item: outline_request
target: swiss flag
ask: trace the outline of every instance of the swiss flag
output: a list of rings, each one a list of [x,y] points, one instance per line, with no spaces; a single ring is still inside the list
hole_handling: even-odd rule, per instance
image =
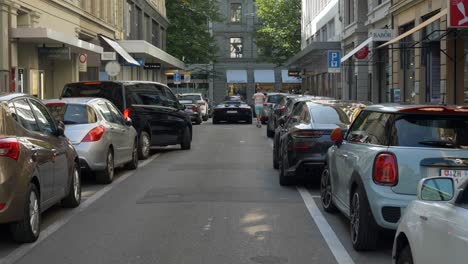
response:
[[[468,0],[450,0],[449,13],[449,20],[450,22],[449,27],[468,27]]]

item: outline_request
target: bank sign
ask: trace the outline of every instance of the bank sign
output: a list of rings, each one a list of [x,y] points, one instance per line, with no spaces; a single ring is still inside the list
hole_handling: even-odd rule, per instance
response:
[[[328,72],[331,73],[339,73],[341,70],[341,52],[339,51],[333,50],[329,50],[328,53]]]
[[[375,41],[381,42],[385,42],[389,41],[393,39],[394,31],[393,29],[376,29],[369,33],[369,37],[370,37]]]
[[[448,17],[448,21],[449,27],[456,27],[460,28],[464,27],[468,27],[468,0],[449,0]]]

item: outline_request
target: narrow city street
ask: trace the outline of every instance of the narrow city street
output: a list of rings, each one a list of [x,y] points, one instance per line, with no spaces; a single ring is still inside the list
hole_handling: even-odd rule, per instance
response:
[[[258,129],[255,125],[233,124],[212,125],[211,121],[194,127],[192,150],[181,152],[177,146],[154,150],[151,159],[140,163],[140,168],[135,171],[120,171],[111,185],[98,185],[91,179],[84,179],[82,206],[74,210],[63,209],[58,206],[50,209],[43,215],[42,232],[38,243],[21,245],[11,242],[6,226],[0,227],[0,263],[46,263],[50,264],[85,263],[185,263],[194,264],[259,263],[263,264],[290,263],[391,263],[391,253],[393,234],[384,234],[376,251],[359,253],[353,250],[349,239],[348,220],[340,214],[331,215],[323,211],[320,202],[318,184],[312,183],[306,186],[280,187],[278,180],[278,172],[272,168],[272,141],[266,137],[264,128]]]

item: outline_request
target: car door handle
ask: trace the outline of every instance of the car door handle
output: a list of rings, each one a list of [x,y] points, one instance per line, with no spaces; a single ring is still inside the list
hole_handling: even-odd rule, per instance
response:
[[[348,156],[347,154],[337,154],[337,156],[345,158],[349,157]]]
[[[428,217],[426,216],[421,215],[419,216],[421,220],[426,221],[428,220]]]

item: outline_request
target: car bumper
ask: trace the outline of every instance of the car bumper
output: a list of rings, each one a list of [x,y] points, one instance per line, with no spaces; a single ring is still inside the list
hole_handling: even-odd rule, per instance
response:
[[[299,172],[302,176],[314,178],[316,177],[320,177],[322,172],[325,165],[325,156],[320,156],[316,157],[310,157],[298,159],[296,163],[290,167],[289,168],[287,172],[287,176],[296,176]]]
[[[103,170],[107,167],[107,163],[106,159],[108,150],[110,146],[104,142],[99,141],[97,142],[82,142],[78,144],[74,145],[75,148],[80,160],[81,169],[93,171],[99,171]]]
[[[378,225],[384,228],[389,229],[396,230],[398,226],[400,220],[403,215],[404,211],[410,202],[416,199],[415,195],[398,194],[392,191],[390,187],[377,185],[373,183],[373,182],[370,178],[367,182],[370,182],[366,188],[368,200],[375,220]]]
[[[4,162],[0,162],[1,169],[0,184],[0,202],[5,206],[0,212],[0,224],[14,222],[23,218],[24,214],[24,209],[29,185],[31,180],[29,176],[33,173],[27,170],[28,168],[21,170],[21,172],[17,170],[15,161],[7,161],[5,162],[13,162],[7,166]]]
[[[243,112],[235,114],[218,113],[214,113],[213,118],[214,119],[218,121],[232,121],[247,120],[251,120],[252,118],[252,114],[249,110],[249,112]]]

